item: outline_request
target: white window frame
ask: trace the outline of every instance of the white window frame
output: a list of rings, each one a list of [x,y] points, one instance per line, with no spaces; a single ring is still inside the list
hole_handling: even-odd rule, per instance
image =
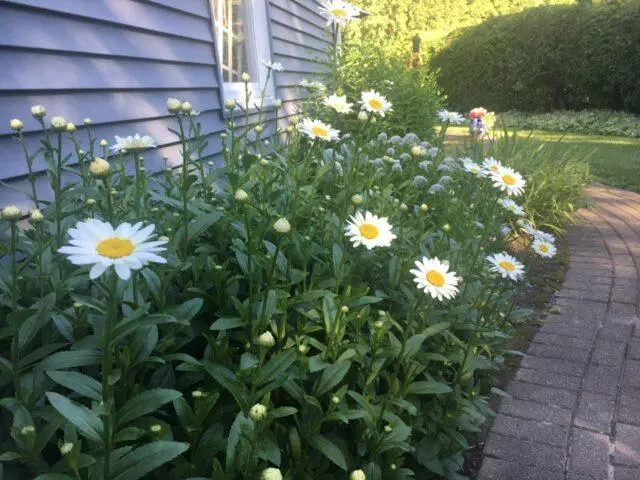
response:
[[[263,0],[246,0],[248,3],[246,11],[249,18],[245,19],[246,31],[246,38],[251,44],[246,47],[247,52],[251,57],[250,61],[257,71],[251,72],[251,79],[248,85],[250,96],[250,106],[254,108],[260,106],[260,99],[265,82],[267,82],[264,98],[263,107],[267,107],[273,105],[275,101],[275,89],[273,73],[270,75],[264,63],[271,61],[270,39],[268,27],[267,2]],[[223,100],[235,99],[243,105],[246,100],[245,93],[245,84],[241,82],[225,82],[222,68],[223,50],[223,43],[218,31],[214,0],[210,0],[214,35],[218,57],[217,67],[220,74],[221,88]]]

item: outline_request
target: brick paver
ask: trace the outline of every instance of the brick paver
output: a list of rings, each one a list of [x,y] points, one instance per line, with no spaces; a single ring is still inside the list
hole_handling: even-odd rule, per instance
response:
[[[477,480],[640,480],[640,261],[640,194],[591,185],[586,191],[594,201],[593,207],[579,211],[578,223],[569,229],[568,238],[571,263],[563,286],[556,299],[557,314],[550,314],[532,342],[518,372],[506,389],[511,397],[503,400],[486,443],[483,464]]]

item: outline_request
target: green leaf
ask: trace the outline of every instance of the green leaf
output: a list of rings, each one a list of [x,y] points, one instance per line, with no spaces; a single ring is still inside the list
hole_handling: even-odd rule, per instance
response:
[[[403,359],[410,359],[418,353],[422,345],[426,338],[426,336],[422,334],[416,334],[409,338],[406,342],[403,354]]]
[[[322,376],[316,387],[316,396],[322,395],[328,392],[341,382],[349,370],[351,365],[351,361],[341,361],[329,366],[323,371]]]
[[[293,349],[288,349],[281,352],[274,356],[259,369],[255,381],[255,386],[258,387],[268,383],[272,381],[279,376],[286,375],[289,368],[298,358],[297,352]]]
[[[55,293],[51,293],[41,300],[41,305],[36,313],[25,320],[20,326],[18,334],[18,343],[19,349],[21,349],[32,340],[37,333],[52,319],[52,310],[55,304]]]
[[[230,429],[228,437],[226,453],[226,462],[227,470],[230,470],[235,460],[237,447],[243,430],[253,430],[253,423],[244,416],[243,412],[240,412],[236,417]]]
[[[450,323],[448,322],[442,322],[431,326],[427,328],[423,331],[423,335],[427,338],[433,336],[450,327]]]
[[[384,299],[378,297],[372,296],[363,296],[351,301],[346,302],[346,305],[351,308],[372,304],[377,303]]]
[[[112,345],[116,343],[120,340],[134,332],[136,329],[153,325],[173,323],[179,323],[175,316],[164,314],[150,314],[152,315],[140,316],[134,315],[134,316],[126,318],[119,323],[113,330],[111,343]]]
[[[47,375],[55,382],[81,395],[100,402],[102,399],[102,387],[100,383],[94,379],[84,374],[72,371],[46,371]]]
[[[325,456],[336,465],[346,471],[347,469],[347,462],[340,448],[325,437],[319,434],[315,434],[308,438],[310,445]]]
[[[249,407],[248,393],[245,386],[230,370],[223,366],[209,361],[203,361],[203,365],[205,369],[219,384],[233,395],[238,405],[243,411],[247,411]]]
[[[150,268],[145,268],[140,271],[143,277],[151,294],[156,302],[160,303],[162,292],[162,286],[161,281],[157,274]]]
[[[146,391],[139,394],[127,401],[117,412],[118,424],[123,424],[142,416],[153,412],[165,404],[173,401],[182,396],[181,392],[175,390],[158,388]]]
[[[182,443],[169,441],[156,441],[132,450],[113,463],[112,470],[112,476],[113,480],[138,480],[157,468],[172,460],[187,450],[190,446],[186,443]]]
[[[72,294],[71,297],[74,302],[78,302],[93,310],[98,313],[106,314],[106,307],[104,303],[97,300],[91,297],[81,296],[83,295]]]
[[[82,350],[73,350],[55,353],[46,358],[38,365],[38,369],[45,371],[50,370],[58,370],[91,365],[97,365],[101,363],[102,356],[100,351],[94,350],[80,349]]]
[[[234,317],[221,317],[212,324],[210,328],[212,330],[225,330],[237,328],[245,326],[246,322],[242,318]]]
[[[190,240],[196,237],[216,223],[222,218],[223,214],[217,211],[216,211],[203,215],[201,215],[189,224],[189,232]]]
[[[46,392],[46,396],[53,407],[70,422],[77,427],[80,433],[88,439],[98,443],[102,443],[103,433],[103,428],[102,421],[88,408],[74,402],[61,395],[54,392]]]
[[[438,382],[434,381],[418,381],[410,384],[407,389],[407,394],[421,395],[430,394],[441,394],[448,393],[452,391],[451,387],[443,383]]]
[[[292,415],[294,415],[298,410],[297,408],[293,407],[283,406],[285,407],[279,407],[270,411],[269,415],[274,418],[280,418]]]

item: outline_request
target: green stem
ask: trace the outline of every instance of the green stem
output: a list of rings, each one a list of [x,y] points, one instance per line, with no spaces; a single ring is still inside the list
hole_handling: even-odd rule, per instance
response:
[[[113,364],[111,337],[117,318],[118,297],[117,292],[117,276],[115,272],[111,272],[111,276],[108,287],[109,295],[108,305],[105,320],[103,335],[102,376],[102,395],[103,401],[106,411],[103,415],[103,426],[104,432],[103,436],[104,448],[103,479],[109,480],[110,476],[110,459],[112,448],[112,428],[113,420],[112,416],[114,408],[113,389],[109,382]]]
[[[56,172],[55,187],[55,205],[56,227],[56,238],[57,246],[59,249],[62,245],[62,198],[61,200],[62,182],[62,133],[58,133]]]
[[[15,221],[10,221],[11,237],[11,249],[12,281],[11,287],[12,293],[11,295],[12,299],[12,311],[17,313],[18,307],[18,296],[17,279],[18,275],[17,262],[17,240],[18,234],[17,229],[17,225]]]
[[[24,137],[21,129],[19,132],[19,141],[23,149],[24,154],[26,159],[29,173],[28,177],[31,187],[33,199],[36,208],[38,209],[40,208],[39,203],[36,192],[35,177],[33,171],[33,159],[29,155],[26,146],[24,142]]]
[[[107,218],[109,222],[113,222],[114,218],[113,205],[111,190],[111,185],[109,180],[109,176],[102,178],[105,191],[106,200],[107,204]]]
[[[177,116],[180,134],[180,138],[182,145],[182,190],[183,212],[184,245],[184,258],[186,259],[188,252],[189,237],[188,230],[189,225],[188,206],[188,158],[187,143],[184,132],[184,128],[181,117]]]
[[[141,166],[141,156],[139,152],[131,152],[134,159],[135,171],[135,201],[136,219],[141,219],[141,199],[142,195],[141,188],[141,177],[142,173],[140,168]]]

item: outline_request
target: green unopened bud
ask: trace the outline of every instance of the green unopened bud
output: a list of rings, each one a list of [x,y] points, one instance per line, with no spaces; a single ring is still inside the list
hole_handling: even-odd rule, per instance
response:
[[[267,418],[267,407],[259,403],[257,403],[251,407],[249,412],[249,416],[253,421],[259,422]]]
[[[150,426],[150,431],[153,433],[158,433],[162,430],[162,426],[159,424],[154,424]]]
[[[104,148],[108,146],[108,143],[106,139],[102,139],[101,141],[100,139],[99,145]]]
[[[374,322],[374,324],[375,328],[379,329],[383,327],[384,326],[384,322],[380,320],[378,320]]]
[[[96,204],[96,200],[92,198],[88,198],[85,203],[89,206],[92,206]]]
[[[451,226],[447,223],[448,224],[443,225],[442,230],[445,232],[449,232],[451,230]]]
[[[260,476],[260,480],[283,480],[283,476],[281,472],[278,468],[270,467],[262,471]]]
[[[72,133],[76,131],[76,126],[72,122],[68,122],[66,125],[66,131],[70,133]]]
[[[403,203],[400,205],[400,209],[404,212],[408,211],[409,207],[408,208],[407,204]]]
[[[423,213],[424,212],[428,211],[429,207],[428,205],[423,203],[423,204],[420,205],[420,209]]]
[[[234,198],[237,202],[241,203],[245,203],[249,200],[249,196],[247,192],[241,189],[239,189],[235,192],[234,197]]]
[[[89,119],[88,117],[83,120],[83,124],[86,126],[88,126],[92,125],[92,121],[90,117]]]
[[[44,217],[41,211],[37,209],[32,209],[30,212],[30,220],[34,223],[39,223],[43,221]]]
[[[265,331],[265,332],[261,334],[258,338],[256,343],[261,346],[263,347],[270,348],[274,346],[275,344],[275,339],[273,335],[270,331]]]
[[[11,222],[17,222],[22,216],[22,212],[19,207],[13,205],[9,205],[2,210],[1,219]]]
[[[23,122],[18,119],[11,119],[9,123],[10,124],[10,128],[15,131],[19,131],[24,127]]]
[[[167,110],[171,113],[176,113],[180,112],[180,111],[182,104],[179,99],[173,98],[168,98],[167,101]]]
[[[193,109],[191,103],[186,101],[181,104],[181,112],[185,114],[188,114],[192,113]]]
[[[43,118],[46,114],[46,109],[41,105],[36,105],[31,107],[31,113],[34,118],[39,119]]]
[[[340,403],[341,399],[337,396],[333,395],[331,399],[332,403],[336,404],[336,405]]]
[[[34,426],[28,425],[30,426],[26,426],[21,429],[21,433],[24,435],[30,435],[34,433],[35,433],[36,430]]]
[[[351,201],[354,205],[358,206],[362,204],[364,200],[361,194],[356,194],[351,197]]]
[[[259,134],[260,133],[262,133],[263,129],[264,128],[260,125],[256,125],[254,128],[255,132]]]
[[[352,472],[349,478],[349,480],[366,480],[366,476],[363,470],[356,470]]]
[[[109,174],[110,170],[110,166],[107,161],[99,157],[95,157],[94,162],[93,160],[89,166],[89,171],[93,176],[98,177],[103,177]]]
[[[67,121],[61,116],[54,116],[51,120],[51,128],[56,131],[65,131],[67,126]]]
[[[275,231],[281,234],[285,234],[289,233],[291,229],[291,225],[287,219],[283,217],[278,220],[274,223],[273,227]]]
[[[368,118],[369,118],[367,113],[364,111],[360,111],[357,116],[357,120],[363,123],[367,122]]]
[[[340,308],[341,312],[345,314],[349,312],[350,310],[348,306],[344,305]]]
[[[241,78],[242,82],[246,83],[250,81],[250,76],[247,72],[243,72],[241,76]]]
[[[65,456],[72,452],[74,445],[72,442],[64,442],[66,443],[62,443],[59,447],[61,454]]]
[[[232,110],[236,108],[236,100],[234,99],[229,99],[224,102],[225,107],[229,110]]]

